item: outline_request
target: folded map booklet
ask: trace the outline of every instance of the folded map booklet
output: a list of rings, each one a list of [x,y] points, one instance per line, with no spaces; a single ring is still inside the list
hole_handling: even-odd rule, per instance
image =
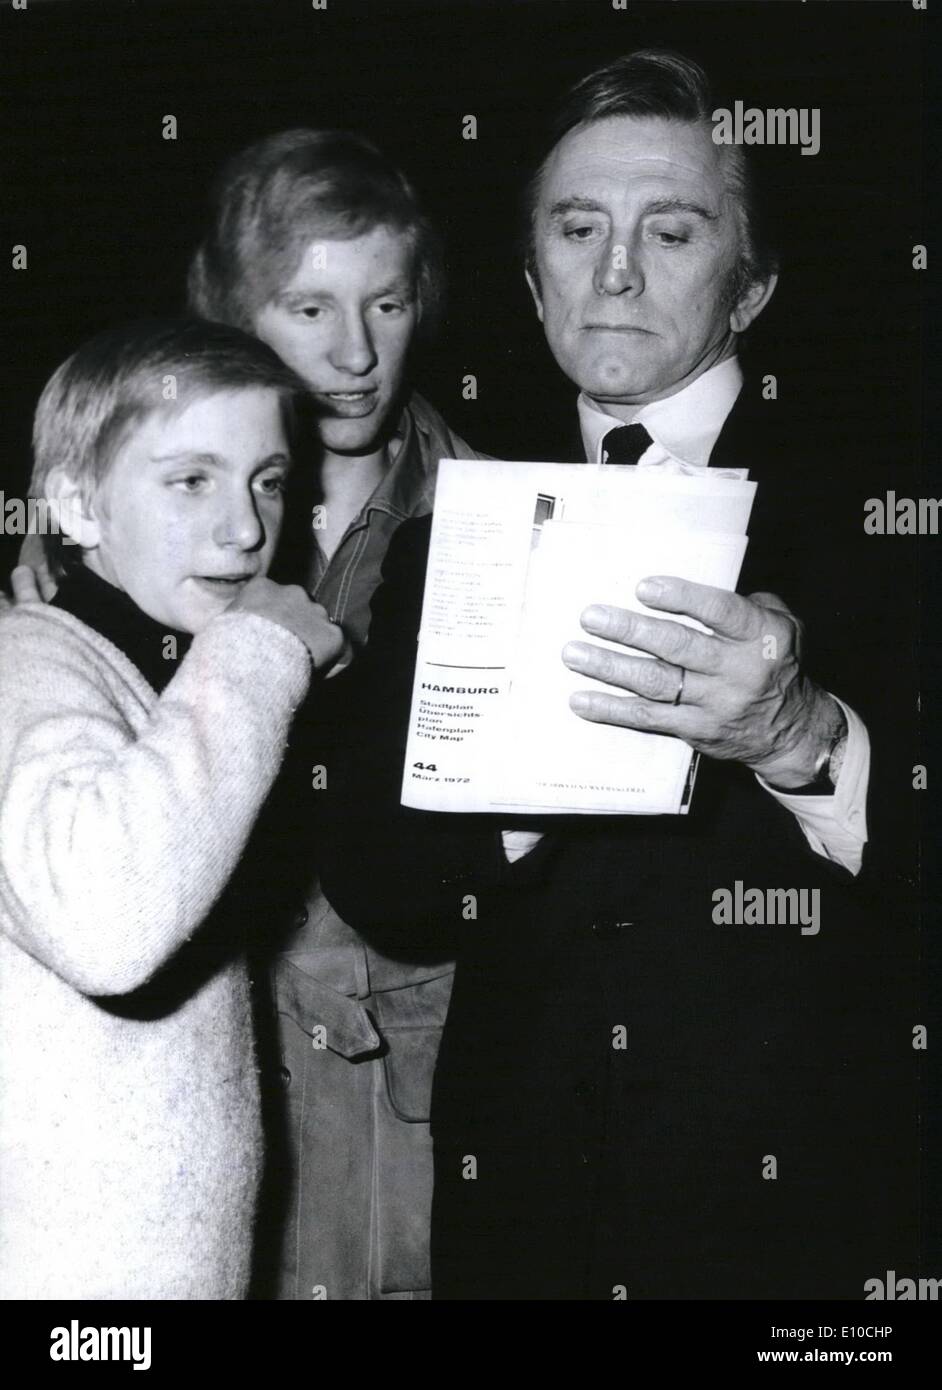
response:
[[[647,575],[672,575],[733,591],[747,546],[746,532],[756,487],[744,470],[706,470],[693,476],[657,467],[445,459],[439,467],[402,793],[404,806],[451,812],[681,814],[689,808],[697,757],[688,745],[674,737],[590,723],[569,710],[569,695],[578,690],[613,688],[568,670],[560,651],[571,640],[589,641],[622,652],[630,650],[585,633],[579,614],[591,604],[609,604],[702,627],[693,620],[650,610],[635,597],[636,584]]]

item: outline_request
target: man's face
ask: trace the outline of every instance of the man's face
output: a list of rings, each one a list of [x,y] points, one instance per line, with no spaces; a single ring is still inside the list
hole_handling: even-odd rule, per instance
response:
[[[251,578],[268,572],[282,521],[284,481],[290,465],[278,393],[266,388],[247,388],[200,397],[177,414],[158,411],[143,421],[118,450],[91,503],[92,527],[84,559],[91,569],[128,594],[140,609],[168,627],[195,634],[229,605]]]
[[[634,406],[675,393],[735,349],[735,334],[749,325],[771,292],[750,291],[738,305],[731,302],[730,283],[739,253],[735,205],[724,184],[722,151],[712,140],[709,127],[654,118],[615,117],[574,129],[559,142],[547,161],[538,203],[535,237],[539,286],[528,276],[549,346],[563,371],[587,393],[617,415],[619,406]]]
[[[307,384],[316,400],[322,443],[334,453],[366,456],[380,447],[403,383],[408,351],[418,319],[411,242],[406,235],[380,225],[364,235],[347,240],[329,239],[311,240],[294,275],[257,314],[253,328]]]

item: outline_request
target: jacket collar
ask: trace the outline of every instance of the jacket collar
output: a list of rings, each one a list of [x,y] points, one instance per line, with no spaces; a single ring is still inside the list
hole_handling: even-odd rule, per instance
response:
[[[382,511],[399,520],[404,520],[431,508],[438,454],[433,446],[434,434],[431,428],[430,409],[418,393],[414,393],[403,409],[396,429],[390,442],[391,464],[360,514],[363,518],[372,510]]]

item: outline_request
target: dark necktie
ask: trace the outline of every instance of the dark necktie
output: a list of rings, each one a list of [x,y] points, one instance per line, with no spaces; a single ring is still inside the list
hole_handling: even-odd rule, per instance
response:
[[[647,430],[643,425],[635,423],[614,428],[608,431],[602,440],[602,461],[611,464],[636,464],[653,441]]]

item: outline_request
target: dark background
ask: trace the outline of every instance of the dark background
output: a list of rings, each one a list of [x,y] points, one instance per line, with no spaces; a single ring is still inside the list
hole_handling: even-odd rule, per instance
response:
[[[810,158],[794,147],[760,152],[786,263],[782,284],[754,333],[752,356],[762,371],[775,371],[783,397],[826,390],[831,415],[872,416],[888,468],[897,453],[917,447],[922,403],[921,312],[926,276],[911,270],[911,246],[929,239],[924,216],[923,102],[929,18],[901,0],[654,3],[614,11],[610,0],[332,0],[324,12],[305,0],[32,0],[24,13],[2,0],[2,277],[9,291],[5,367],[0,384],[0,484],[13,496],[24,486],[31,411],[47,375],[83,338],[104,325],[181,306],[187,259],[200,235],[207,184],[225,157],[261,135],[296,125],[346,125],[372,136],[413,175],[445,235],[451,280],[450,311],[439,344],[420,367],[420,383],[458,431],[486,451],[534,458],[572,432],[572,393],[551,361],[522,280],[519,197],[551,107],[567,85],[602,61],[640,44],[671,43],[699,58],[727,89],[720,104],[821,107],[821,152]],[[9,246],[27,244],[29,270],[11,271]],[[461,400],[461,377],[477,376],[478,401]],[[465,114],[478,117],[477,141],[460,138]],[[177,116],[178,139],[162,139],[162,116]]]
[[[49,373],[85,336],[124,319],[181,308],[187,262],[202,229],[205,190],[224,158],[253,139],[295,125],[352,127],[372,137],[414,177],[445,236],[451,284],[449,310],[439,343],[419,366],[419,383],[460,434],[481,449],[509,457],[558,456],[572,433],[574,392],[550,359],[522,278],[520,196],[550,111],[565,87],[603,61],[642,44],[672,44],[702,61],[721,86],[719,105],[820,107],[822,146],[813,159],[792,148],[759,151],[784,262],[780,288],[752,334],[747,354],[758,371],[776,373],[780,398],[805,403],[807,428],[823,418],[859,442],[861,475],[833,477],[834,493],[849,518],[860,516],[874,477],[905,495],[939,495],[935,417],[930,408],[937,321],[928,309],[934,258],[925,198],[938,173],[925,109],[934,14],[914,11],[908,0],[688,0],[665,0],[614,11],[610,0],[334,0],[322,12],[303,0],[35,0],[23,12],[0,0],[0,277],[6,301],[0,387],[0,491],[22,497],[29,473],[29,434],[34,403]],[[887,538],[887,584],[893,585],[893,546],[922,555],[919,590],[894,596],[908,619],[922,611],[923,719],[935,723],[938,674],[933,567],[939,539]],[[0,581],[14,562],[19,539],[0,536]],[[929,271],[912,270],[912,246],[929,244]],[[12,271],[9,247],[27,245],[29,270]],[[467,372],[477,376],[478,400],[463,401],[460,381]],[[477,116],[478,140],[462,140],[462,117]],[[177,117],[177,140],[162,139],[162,117]],[[927,914],[938,897],[926,878]]]

